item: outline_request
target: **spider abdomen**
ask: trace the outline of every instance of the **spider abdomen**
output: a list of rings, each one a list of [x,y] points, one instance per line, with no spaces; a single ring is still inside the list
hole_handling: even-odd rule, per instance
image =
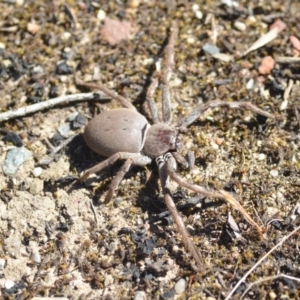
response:
[[[117,108],[109,111],[105,111],[98,115],[89,122],[86,127],[83,135],[86,143],[91,149],[102,156],[109,157],[116,153],[121,152],[138,153],[143,149],[146,134],[150,125],[145,117],[138,112],[125,108]]]

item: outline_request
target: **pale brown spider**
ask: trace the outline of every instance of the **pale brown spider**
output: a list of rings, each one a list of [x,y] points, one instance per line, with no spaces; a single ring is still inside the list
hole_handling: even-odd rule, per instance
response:
[[[261,229],[252,219],[235,198],[229,193],[225,191],[211,191],[201,186],[189,183],[176,173],[176,159],[182,162],[182,158],[177,151],[180,141],[180,133],[184,133],[187,127],[193,123],[206,109],[215,107],[226,106],[232,108],[248,109],[270,118],[275,116],[262,110],[249,102],[229,102],[217,100],[207,102],[197,107],[185,117],[178,121],[175,125],[171,125],[171,102],[169,88],[169,83],[174,57],[174,45],[179,30],[174,26],[171,31],[171,35],[165,51],[165,56],[163,68],[161,75],[154,78],[148,90],[146,99],[150,110],[153,124],[149,124],[146,118],[138,112],[134,106],[126,99],[101,85],[84,83],[77,80],[77,84],[100,90],[112,98],[118,100],[123,107],[104,112],[98,115],[89,122],[84,131],[84,138],[88,146],[97,153],[108,158],[85,172],[79,179],[80,182],[84,181],[89,175],[102,170],[119,160],[125,161],[121,168],[112,181],[104,202],[109,202],[123,177],[132,165],[145,166],[155,159],[158,166],[161,185],[166,205],[173,217],[184,243],[200,268],[204,269],[200,253],[191,240],[181,217],[172,199],[169,184],[170,178],[182,186],[206,197],[224,199],[241,212],[247,220],[261,232]],[[162,87],[162,121],[159,116],[153,96],[159,82]]]

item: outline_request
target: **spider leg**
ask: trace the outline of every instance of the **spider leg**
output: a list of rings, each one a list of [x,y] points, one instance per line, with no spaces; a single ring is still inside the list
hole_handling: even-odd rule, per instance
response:
[[[165,201],[166,205],[172,216],[182,237],[183,242],[197,263],[201,271],[205,270],[204,269],[204,264],[200,253],[197,248],[191,240],[181,217],[171,196],[171,193],[169,187],[169,176],[166,168],[166,164],[165,160],[163,156],[156,157],[156,162],[158,166],[159,174]],[[173,165],[177,163],[174,158]]]
[[[88,83],[81,81],[79,78],[75,77],[75,81],[76,85],[81,86],[92,89],[96,89],[101,91],[105,94],[113,99],[117,100],[122,106],[132,110],[135,110],[136,112],[136,107],[132,104],[125,98],[120,95],[115,93],[111,90],[102,85],[103,84]]]
[[[127,159],[118,172],[111,182],[109,188],[109,189],[105,197],[104,203],[109,203],[112,198],[114,194],[114,191],[117,190],[118,187],[125,175],[129,170],[133,162],[131,159]]]
[[[153,95],[158,85],[158,80],[157,78],[153,78],[151,83],[147,91],[146,99],[147,101],[148,106],[150,110],[153,123],[154,124],[156,124],[160,122],[157,107],[153,98]]]
[[[77,181],[82,182],[86,180],[89,176],[90,175],[94,173],[99,172],[105,168],[113,164],[118,160],[131,160],[135,165],[144,166],[151,163],[151,158],[150,158],[139,153],[118,152],[102,162],[94,166],[86,171]]]
[[[170,123],[172,118],[171,109],[171,102],[169,86],[169,81],[172,73],[172,69],[174,62],[174,46],[178,33],[178,29],[175,24],[174,26],[173,24],[171,35],[167,46],[165,52],[165,56],[163,66],[162,75],[160,79],[162,86],[162,105],[163,121],[168,124]]]
[[[170,177],[181,186],[193,191],[197,193],[205,196],[209,198],[215,198],[222,199],[229,203],[230,204],[242,214],[246,220],[258,230],[258,232],[262,232],[262,228],[254,221],[241,205],[238,200],[233,197],[233,195],[223,190],[217,191],[211,191],[201,186],[189,183],[183,179],[180,175],[178,175],[172,165],[172,161],[170,160],[174,159],[170,153],[165,154],[166,164],[167,171]]]
[[[203,112],[209,108],[219,107],[226,106],[230,108],[247,109],[252,111],[261,115],[263,115],[269,118],[274,118],[276,117],[272,114],[267,112],[259,108],[250,102],[233,102],[218,100],[212,100],[198,106],[191,112],[186,116],[180,120],[176,126],[179,127],[186,127],[192,124]]]

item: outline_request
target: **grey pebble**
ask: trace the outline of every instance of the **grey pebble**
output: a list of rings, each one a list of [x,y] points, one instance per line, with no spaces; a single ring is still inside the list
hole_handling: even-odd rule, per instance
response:
[[[65,123],[63,124],[58,128],[58,132],[64,137],[67,138],[69,134],[70,129],[70,125],[69,123]]]
[[[220,53],[220,49],[216,46],[206,43],[203,47],[203,50],[207,53],[211,55],[214,55]]]
[[[12,149],[8,151],[7,155],[2,167],[3,171],[7,176],[15,174],[20,166],[31,156],[31,152],[24,147],[18,147]]]
[[[178,280],[175,285],[174,288],[176,294],[182,294],[186,289],[186,283],[185,279],[182,278]]]
[[[133,299],[136,300],[144,300],[148,299],[146,297],[146,293],[143,291],[136,291],[136,292]]]

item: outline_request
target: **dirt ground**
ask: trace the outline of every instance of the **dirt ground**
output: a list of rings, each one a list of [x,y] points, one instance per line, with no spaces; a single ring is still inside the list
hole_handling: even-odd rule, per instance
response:
[[[31,299],[35,297],[62,297],[72,299],[300,299],[299,219],[300,209],[299,99],[300,57],[300,6],[298,1],[153,1],[149,0],[107,1],[48,1],[14,0],[0,2],[0,114],[64,95],[91,92],[75,85],[74,75],[86,82],[99,82],[129,99],[143,115],[150,117],[145,101],[146,91],[161,60],[174,20],[180,30],[175,49],[175,64],[170,83],[171,88],[173,120],[178,120],[202,103],[216,99],[227,101],[249,101],[276,117],[272,120],[248,110],[221,108],[209,109],[194,122],[182,137],[182,155],[194,151],[196,165],[190,172],[179,165],[177,172],[188,181],[213,190],[225,190],[239,197],[241,205],[263,230],[261,235],[245,219],[242,214],[221,200],[207,199],[174,184],[172,195],[193,241],[201,253],[205,264],[205,272],[198,272],[165,206],[159,184],[156,162],[146,167],[133,167],[122,182],[111,203],[107,205],[101,203],[111,180],[118,169],[119,163],[67,191],[73,181],[84,171],[103,159],[85,145],[82,134],[85,123],[101,111],[120,106],[115,100],[80,101],[1,121],[0,158],[0,299]],[[30,155],[13,174],[7,174],[4,167],[8,154],[14,148],[28,149]],[[270,40],[265,36],[279,21],[284,25]],[[73,134],[77,137],[59,151],[55,148]],[[154,93],[157,106],[161,108],[161,88]],[[249,48],[262,36],[259,46]],[[277,245],[275,249],[260,262],[261,258]]]

